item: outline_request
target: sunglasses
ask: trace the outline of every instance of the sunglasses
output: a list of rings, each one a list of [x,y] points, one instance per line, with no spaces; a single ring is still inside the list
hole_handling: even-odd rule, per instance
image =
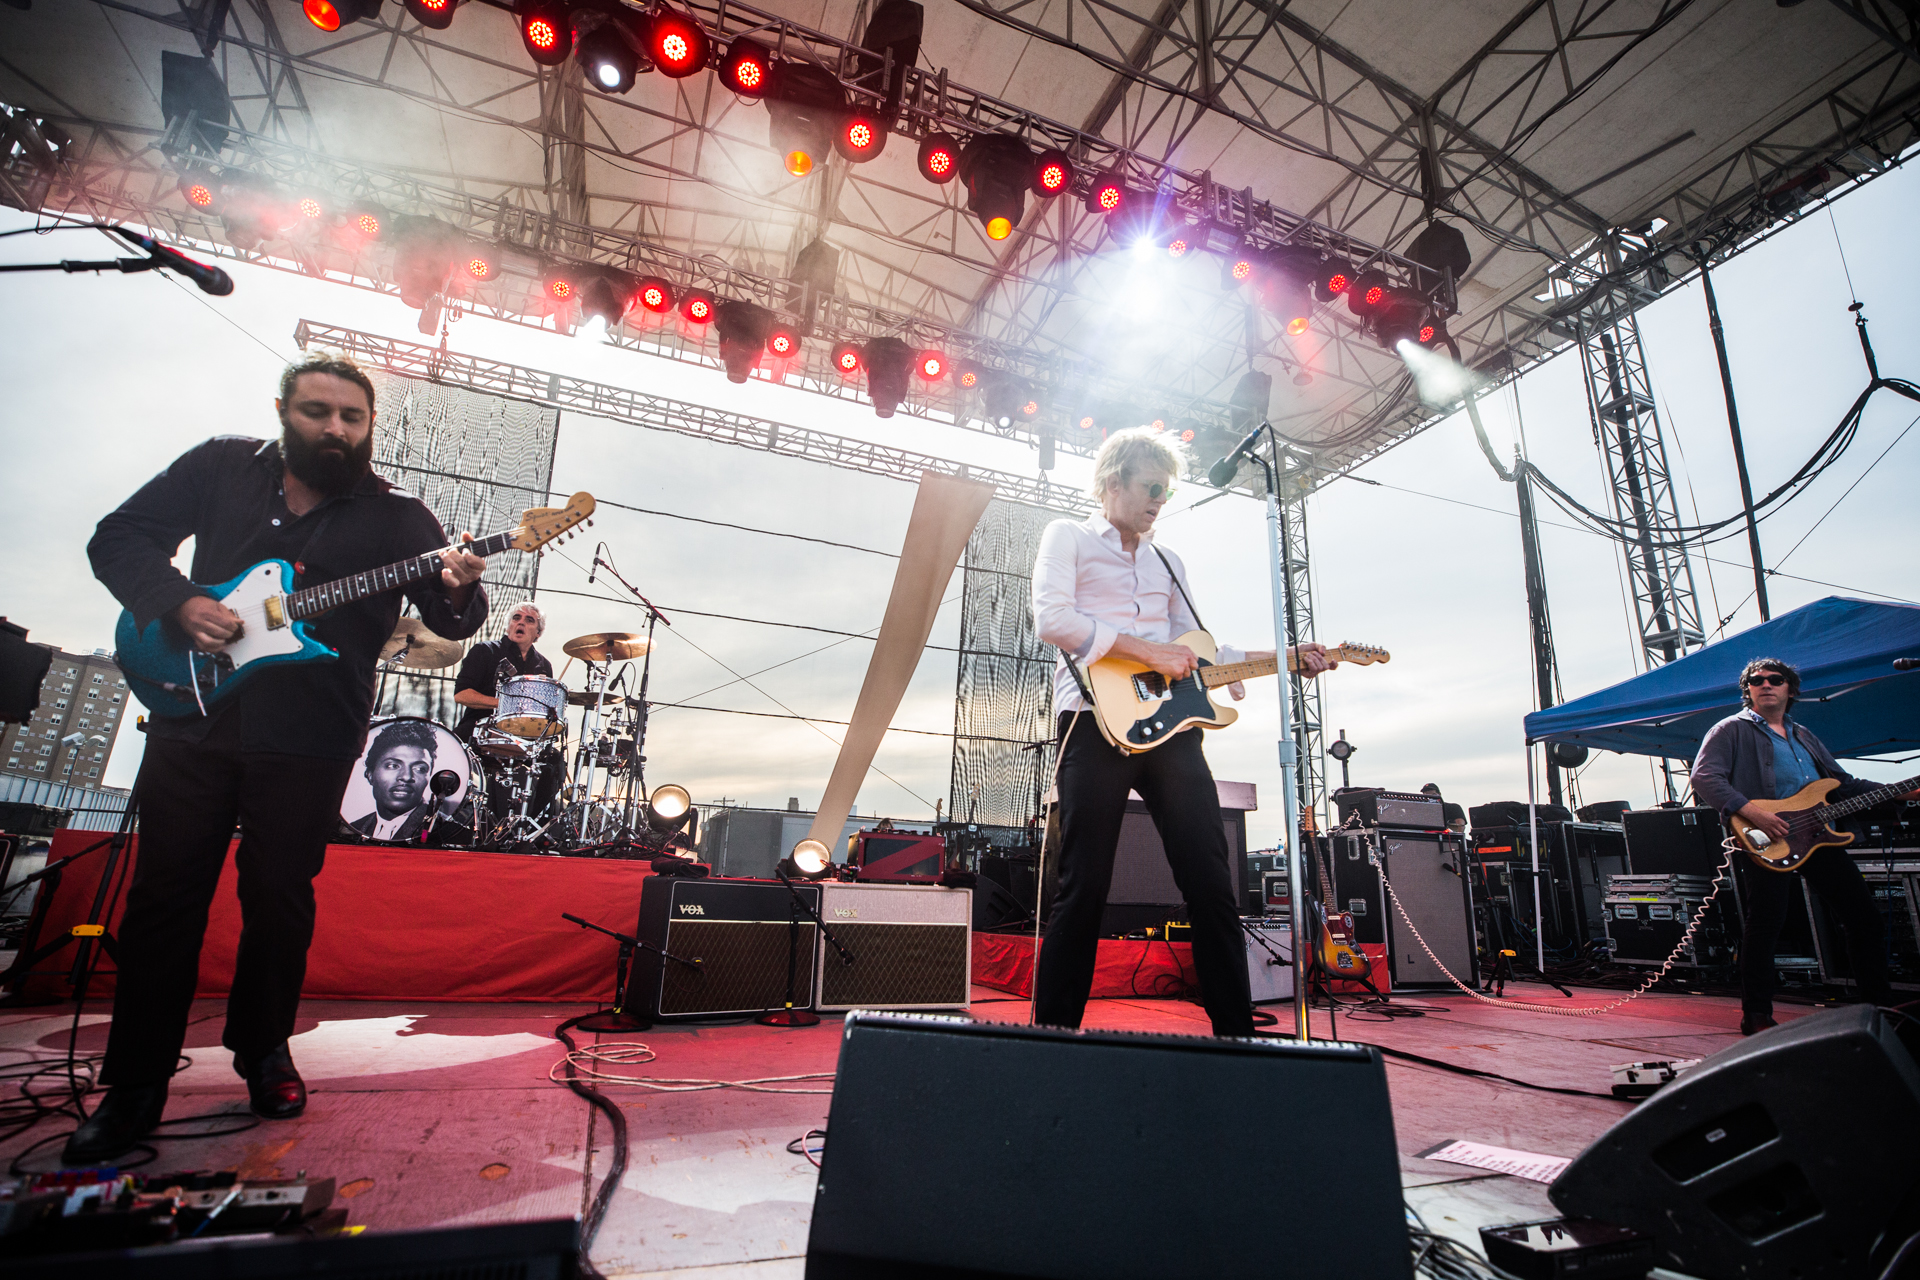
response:
[[[1150,500],[1159,500],[1163,498],[1171,498],[1174,492],[1174,487],[1170,484],[1156,484],[1145,485]]]
[[[1790,682],[1787,676],[1776,674],[1760,674],[1750,677],[1747,683],[1749,687],[1756,685],[1785,686]]]

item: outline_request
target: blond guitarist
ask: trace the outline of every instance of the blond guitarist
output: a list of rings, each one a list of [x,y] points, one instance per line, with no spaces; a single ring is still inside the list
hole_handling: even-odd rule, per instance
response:
[[[1715,724],[1705,735],[1691,773],[1695,796],[1727,817],[1737,816],[1779,841],[1789,834],[1786,819],[1751,802],[1788,798],[1818,778],[1834,778],[1842,784],[1828,799],[1843,798],[1875,787],[1846,773],[1814,734],[1788,717],[1800,689],[1800,672],[1782,660],[1761,657],[1748,663],[1739,680],[1744,710]],[[1795,873],[1763,869],[1744,856],[1736,857],[1745,917],[1740,955],[1744,1036],[1773,1026],[1774,955],[1791,896],[1800,890],[1793,876],[1802,874],[1843,924],[1852,971],[1863,999],[1882,1005],[1892,1003],[1879,909],[1855,862],[1843,847],[1819,847]]]
[[[1062,741],[1057,783],[1062,835],[1058,884],[1035,976],[1035,1021],[1047,1025],[1078,1027],[1091,989],[1102,915],[1129,792],[1138,792],[1152,815],[1193,926],[1193,955],[1205,1006],[1216,1035],[1252,1035],[1251,1003],[1228,848],[1213,777],[1202,752],[1200,728],[1191,728],[1149,752],[1126,756],[1106,741],[1087,708],[1067,655],[1081,668],[1110,654],[1143,663],[1172,680],[1190,675],[1198,662],[1192,650],[1168,641],[1199,627],[1178,557],[1153,546],[1153,527],[1185,462],[1175,443],[1164,433],[1143,426],[1111,435],[1097,455],[1092,492],[1102,511],[1083,522],[1056,520],[1043,533],[1031,583],[1037,636],[1063,653],[1056,670],[1054,705]],[[1321,645],[1301,645],[1296,657],[1303,675],[1318,675],[1327,665]],[[1220,661],[1236,661],[1243,655],[1222,648]],[[1236,700],[1245,690],[1229,686]]]

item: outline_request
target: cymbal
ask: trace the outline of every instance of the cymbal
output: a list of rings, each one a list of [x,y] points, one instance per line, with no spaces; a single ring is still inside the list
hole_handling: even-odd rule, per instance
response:
[[[598,705],[600,701],[600,694],[589,690],[570,690],[567,695],[567,702],[572,706],[588,707]],[[610,709],[621,706],[639,706],[639,699],[628,695],[610,694],[605,697],[604,706]]]
[[[563,652],[572,657],[587,661],[627,660],[641,657],[647,653],[650,642],[643,636],[632,633],[591,633],[570,639],[562,646]]]
[[[397,665],[414,669],[437,669],[449,666],[461,660],[463,650],[458,642],[442,638],[431,631],[418,618],[401,617],[392,635],[382,646],[379,657],[383,661],[397,661]]]

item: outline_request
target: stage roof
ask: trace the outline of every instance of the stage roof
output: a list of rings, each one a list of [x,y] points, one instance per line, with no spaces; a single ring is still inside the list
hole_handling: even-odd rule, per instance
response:
[[[453,296],[480,312],[545,324],[540,272],[551,263],[603,262],[787,309],[795,255],[816,238],[840,251],[837,282],[788,380],[826,394],[856,395],[825,367],[832,340],[895,335],[1031,379],[1046,409],[1010,434],[1053,433],[1078,452],[1098,443],[1074,425],[1088,406],[1122,404],[1200,433],[1203,447],[1228,429],[1227,394],[1249,366],[1274,375],[1274,425],[1315,452],[1311,484],[1404,438],[1437,416],[1417,401],[1398,358],[1379,348],[1338,301],[1299,336],[1219,282],[1218,260],[1152,263],[1185,277],[1154,285],[1078,195],[1034,201],[1009,240],[989,241],[959,192],[917,174],[915,140],[929,130],[1011,132],[1068,150],[1084,173],[1120,166],[1136,187],[1157,188],[1199,245],[1300,245],[1407,278],[1406,250],[1430,211],[1463,231],[1472,254],[1450,327],[1468,364],[1509,375],[1565,346],[1583,321],[1645,303],[1690,274],[1700,251],[1722,257],[1817,205],[1822,194],[1882,170],[1914,141],[1920,60],[1909,33],[1872,30],[1865,9],[1836,0],[1783,7],[1760,0],[1368,0],[926,0],[924,38],[885,152],[867,165],[830,158],[807,178],[790,178],[769,145],[767,108],[734,97],[707,71],[681,81],[646,73],[625,97],[586,89],[577,66],[534,67],[503,4],[468,0],[444,32],[422,29],[395,0],[331,36],[312,27],[292,0],[76,0],[1,11],[0,98],[72,137],[45,155],[16,143],[5,167],[9,203],[148,224],[226,252],[368,287],[395,288],[392,256],[297,232],[243,249],[175,185],[182,168],[266,175],[287,190],[445,220],[502,254],[497,276]],[[756,7],[699,0],[690,7],[718,41],[746,32],[858,81],[848,51],[865,31],[867,0]],[[209,58],[232,104],[228,126],[163,111],[163,53]],[[621,339],[716,364],[715,345],[665,323]],[[908,408],[950,419],[970,412],[950,382],[911,390]]]
[[[1623,753],[1691,759],[1709,727],[1740,709],[1737,685],[1747,661],[1774,656],[1795,666],[1803,677],[1800,699],[1790,714],[1815,732],[1837,757],[1905,759],[1920,751],[1920,674],[1895,672],[1895,658],[1920,657],[1920,606],[1828,596],[1619,684],[1525,717],[1527,740],[1575,743]]]

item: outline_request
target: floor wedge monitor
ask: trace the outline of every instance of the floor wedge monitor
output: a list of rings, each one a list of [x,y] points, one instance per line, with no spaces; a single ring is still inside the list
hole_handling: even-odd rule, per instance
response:
[[[1371,1046],[1057,1030],[929,1015],[858,1012],[846,1018],[811,1224],[806,1269],[808,1280],[867,1280],[874,1277],[1160,1280],[1172,1276],[1332,1276],[1411,1280],[1412,1270],[1392,1118],[1382,1057]],[[1241,1099],[1260,1098],[1270,1124],[1249,1124]],[[1339,1168],[1338,1178],[1301,1178],[1312,1167]]]
[[[1890,1233],[1914,1234],[1910,1198],[1920,1179],[1912,1154],[1920,1145],[1920,1068],[1888,1018],[1865,1005],[1801,1016],[1714,1055],[1661,1089],[1584,1150],[1549,1188],[1550,1199],[1561,1212],[1631,1227],[1655,1238],[1658,1266],[1690,1275],[1743,1280],[1832,1280],[1883,1274]]]

